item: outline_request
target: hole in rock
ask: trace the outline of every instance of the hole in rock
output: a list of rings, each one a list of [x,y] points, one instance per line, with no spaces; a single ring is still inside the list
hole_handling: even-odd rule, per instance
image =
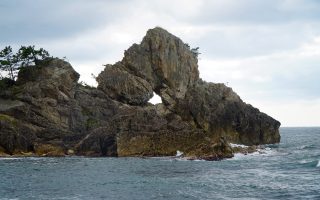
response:
[[[162,103],[162,101],[161,97],[154,92],[153,91],[153,96],[148,102],[154,105],[157,104]]]

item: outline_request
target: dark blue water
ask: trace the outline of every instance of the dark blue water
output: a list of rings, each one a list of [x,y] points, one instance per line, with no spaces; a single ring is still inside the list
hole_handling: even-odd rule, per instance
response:
[[[133,200],[166,199],[301,199],[320,199],[320,128],[281,128],[282,139],[280,145],[272,145],[264,151],[264,154],[238,155],[233,159],[216,162],[179,160],[166,158],[152,158],[148,159],[134,158],[86,158],[80,157],[58,158],[0,158],[0,200],[13,199],[103,199],[120,200],[124,199]]]

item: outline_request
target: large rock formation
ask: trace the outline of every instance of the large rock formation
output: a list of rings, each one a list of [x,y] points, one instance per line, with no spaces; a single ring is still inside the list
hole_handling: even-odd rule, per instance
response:
[[[266,144],[279,142],[280,136],[278,130],[280,123],[250,105],[244,103],[237,94],[223,84],[208,83],[199,79],[199,75],[196,54],[184,43],[180,39],[160,28],[155,28],[148,31],[141,43],[132,45],[125,53],[123,60],[113,65],[107,65],[104,71],[97,77],[98,87],[94,88],[83,86],[77,83],[79,75],[70,64],[62,60],[51,58],[40,62],[35,66],[29,67],[19,72],[17,84],[5,90],[0,92],[0,156],[4,154],[19,155],[40,155],[59,156],[67,154],[94,156],[171,156],[176,154],[177,150],[184,152],[185,156],[214,160],[232,156],[232,150],[228,142],[250,145]],[[162,98],[163,104],[152,105],[147,101],[153,96],[153,91]]]

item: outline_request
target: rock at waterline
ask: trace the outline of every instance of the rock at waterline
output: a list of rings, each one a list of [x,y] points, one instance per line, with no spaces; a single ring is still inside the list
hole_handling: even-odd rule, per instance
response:
[[[37,150],[45,155],[60,156],[64,154],[94,156],[175,156],[178,148],[185,156],[210,160],[217,160],[232,156],[233,152],[229,143],[252,145],[275,143],[280,141],[279,129],[280,123],[257,109],[243,102],[239,96],[230,88],[223,84],[207,83],[199,78],[198,64],[197,57],[182,40],[161,28],[157,27],[149,30],[140,44],[134,44],[126,51],[123,59],[113,65],[107,65],[97,78],[98,84],[97,88],[86,87],[78,84],[79,75],[68,62],[55,58],[49,58],[19,73],[17,85],[0,92],[0,149],[3,153],[13,155],[23,152],[32,152],[37,154]],[[162,103],[154,105],[147,102],[152,98],[154,92],[161,97]]]

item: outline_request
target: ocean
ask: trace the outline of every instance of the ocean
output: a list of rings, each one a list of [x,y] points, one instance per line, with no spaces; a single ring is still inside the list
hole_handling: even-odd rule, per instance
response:
[[[267,145],[265,149],[260,152],[247,155],[236,154],[234,158],[221,161],[190,161],[178,158],[97,158],[75,157],[51,158],[0,158],[0,200],[19,199],[33,199],[77,200],[82,199],[86,200],[95,199],[122,200],[147,200],[170,199],[179,200],[186,199],[190,200],[197,199],[241,199],[245,200],[260,199],[320,199],[320,128],[281,128],[281,143],[276,145]]]

